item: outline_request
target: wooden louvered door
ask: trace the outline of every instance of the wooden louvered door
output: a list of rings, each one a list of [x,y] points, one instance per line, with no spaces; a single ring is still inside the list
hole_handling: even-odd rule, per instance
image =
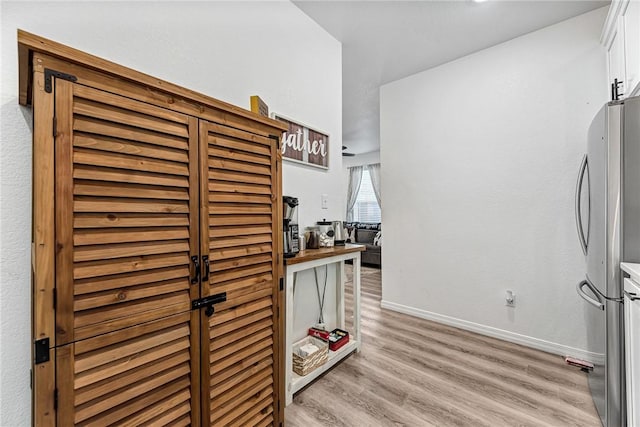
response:
[[[209,257],[209,275],[203,278],[203,295],[226,295],[226,302],[215,305],[215,313],[210,317],[203,317],[202,334],[203,361],[202,368],[202,396],[203,426],[207,417],[213,426],[235,425],[264,426],[270,425],[279,418],[278,405],[278,266],[278,212],[280,196],[278,173],[277,139],[269,138],[267,134],[259,134],[207,122],[200,121],[201,187],[201,253]]]
[[[57,422],[58,426],[81,425],[200,425],[200,398],[199,311],[191,311],[191,301],[199,298],[200,284],[190,282],[196,271],[190,257],[199,255],[198,123],[196,118],[56,78],[55,88],[56,294],[56,335],[55,339],[56,385],[58,392]]]

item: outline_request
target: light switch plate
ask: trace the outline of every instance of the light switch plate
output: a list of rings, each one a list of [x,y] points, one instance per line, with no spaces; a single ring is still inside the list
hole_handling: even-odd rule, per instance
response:
[[[321,208],[324,209],[328,209],[328,195],[326,194],[322,194],[321,197]]]

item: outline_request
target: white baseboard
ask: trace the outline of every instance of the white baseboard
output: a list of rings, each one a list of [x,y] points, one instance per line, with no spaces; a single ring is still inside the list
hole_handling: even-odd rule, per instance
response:
[[[565,356],[569,356],[599,364],[604,363],[604,355],[532,337],[496,328],[452,317],[383,300],[381,303],[382,308],[455,327],[499,339],[529,347],[550,353]]]

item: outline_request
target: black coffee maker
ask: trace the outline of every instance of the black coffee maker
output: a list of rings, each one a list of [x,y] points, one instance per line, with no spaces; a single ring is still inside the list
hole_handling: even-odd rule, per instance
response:
[[[283,254],[286,259],[294,256],[300,251],[299,238],[298,213],[298,198],[287,196],[283,196],[283,240],[284,244],[283,249]]]

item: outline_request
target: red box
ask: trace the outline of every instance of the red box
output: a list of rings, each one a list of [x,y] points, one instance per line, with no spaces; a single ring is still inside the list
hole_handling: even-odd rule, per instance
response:
[[[329,335],[329,349],[332,351],[336,351],[338,350],[349,342],[349,332],[341,329],[334,329]]]
[[[329,338],[330,332],[325,330],[314,328],[309,328],[308,333],[308,335],[321,339],[328,342]]]

